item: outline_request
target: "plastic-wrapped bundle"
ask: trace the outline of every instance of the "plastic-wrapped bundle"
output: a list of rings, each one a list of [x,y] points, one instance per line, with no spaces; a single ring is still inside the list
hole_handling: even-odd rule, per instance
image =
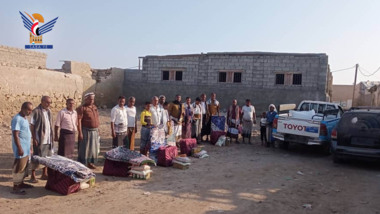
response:
[[[178,156],[172,161],[175,161],[185,163],[191,163],[191,162],[190,158],[186,157],[182,157]]]
[[[209,154],[208,156],[207,151],[203,150],[199,152],[194,154],[194,157],[199,158],[205,158],[209,157]]]

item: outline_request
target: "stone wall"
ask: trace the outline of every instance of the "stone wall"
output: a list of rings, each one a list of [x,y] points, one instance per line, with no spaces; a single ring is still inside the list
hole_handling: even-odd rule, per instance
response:
[[[25,68],[46,68],[46,54],[40,52],[27,50],[5,46],[0,45],[0,66],[18,67]]]
[[[56,112],[65,107],[66,98],[74,98],[77,104],[81,103],[81,99],[83,91],[83,81],[81,77],[77,75],[41,69],[20,68],[5,66],[0,66],[0,121],[8,120],[19,111],[22,103],[26,101],[32,102],[35,107],[39,105],[42,95],[49,95],[52,99],[52,103],[51,107],[54,112]]]
[[[123,94],[124,70],[119,68],[99,69],[92,69],[88,63],[79,62],[71,61],[65,61],[62,67],[61,71],[65,73],[77,74],[82,77],[83,81],[83,93],[94,92],[96,96],[95,99],[95,103],[98,107],[107,108],[113,107],[117,102],[118,97]]]
[[[22,103],[26,101],[30,101],[36,106],[40,103],[41,95],[48,95],[52,97],[52,111],[58,111],[65,106],[65,99],[69,97],[75,99],[78,105],[80,105],[84,94],[88,92],[94,92],[96,95],[95,104],[100,107],[112,108],[117,102],[118,96],[123,95],[124,69],[115,68],[105,69],[92,69],[88,63],[69,61],[65,61],[61,69],[48,70],[44,69],[46,66],[46,54],[37,52],[4,46],[0,46],[0,123],[5,117],[7,122],[13,114],[18,112]]]
[[[193,99],[203,93],[207,93],[208,97],[211,92],[216,92],[223,109],[227,107],[235,97],[242,106],[246,98],[250,98],[259,111],[265,110],[270,103],[278,104],[285,103],[298,103],[304,99],[325,101],[327,99],[326,92],[328,92],[328,58],[326,54],[296,54],[274,53],[209,53],[205,54],[162,56],[147,56],[143,58],[143,70],[130,71],[125,73],[124,90],[125,96],[135,96],[138,105],[150,100],[153,95],[158,95],[162,94],[166,95],[169,101],[174,100],[174,95],[178,93],[182,95],[184,99],[187,95]],[[302,85],[276,85],[275,80],[277,73],[298,73],[302,74]],[[229,70],[242,72],[242,79],[241,83],[233,83],[219,82],[218,77],[220,71],[231,71]],[[183,81],[172,81],[162,80],[162,71],[168,69],[177,69],[183,71]],[[142,77],[137,81],[138,76]]]
[[[355,90],[355,95],[354,106],[375,106],[379,107],[380,105],[380,81],[375,81],[371,82],[367,81],[368,82],[361,82],[356,85]],[[376,89],[371,93],[369,89],[376,85]]]
[[[72,61],[64,61],[64,63],[62,66],[62,72],[67,73],[75,74],[81,76],[83,80],[83,92],[85,93],[89,92],[93,92],[95,91],[95,87],[96,81],[93,77],[93,71],[88,63]]]

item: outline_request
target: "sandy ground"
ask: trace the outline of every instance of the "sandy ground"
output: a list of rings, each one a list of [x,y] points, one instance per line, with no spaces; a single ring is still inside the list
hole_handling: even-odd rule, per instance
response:
[[[289,151],[262,147],[256,130],[253,145],[242,144],[226,147],[204,146],[210,155],[209,159],[192,159],[193,163],[189,170],[181,170],[172,168],[154,167],[151,179],[146,181],[115,177],[103,176],[102,171],[103,159],[99,163],[96,172],[96,186],[68,196],[63,196],[44,188],[45,182],[41,180],[34,188],[29,190],[25,196],[18,196],[10,193],[12,184],[11,175],[11,168],[13,161],[11,146],[11,133],[8,121],[2,121],[0,131],[0,213],[71,213],[225,213],[380,213],[380,168],[378,163],[358,162],[353,162],[345,164],[333,164],[330,157],[324,155],[314,148],[298,146],[292,146]],[[110,110],[101,110],[101,120],[102,154],[110,148],[111,143],[108,118]],[[310,204],[311,208],[303,208],[304,204]]]

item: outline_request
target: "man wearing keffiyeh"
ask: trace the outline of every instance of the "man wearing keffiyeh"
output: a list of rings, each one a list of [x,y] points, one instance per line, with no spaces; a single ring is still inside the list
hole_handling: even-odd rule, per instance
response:
[[[274,104],[270,104],[268,108],[270,110],[266,113],[267,125],[267,130],[266,128],[267,134],[267,147],[271,146],[274,147],[274,142],[272,140],[272,136],[273,122],[275,118],[276,114],[277,116],[277,111]]]

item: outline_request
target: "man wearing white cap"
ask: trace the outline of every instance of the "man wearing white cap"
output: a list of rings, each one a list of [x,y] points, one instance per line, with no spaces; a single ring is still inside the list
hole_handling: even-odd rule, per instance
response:
[[[78,121],[78,161],[86,165],[91,169],[95,169],[97,167],[93,164],[96,163],[98,158],[98,149],[99,134],[98,130],[99,124],[99,116],[97,108],[94,104],[95,93],[89,93],[85,94],[84,104],[78,107],[76,111],[77,111]]]
[[[160,95],[159,98],[159,104],[158,104],[161,109],[163,110],[164,108],[164,104],[166,101],[166,97],[164,95]]]

